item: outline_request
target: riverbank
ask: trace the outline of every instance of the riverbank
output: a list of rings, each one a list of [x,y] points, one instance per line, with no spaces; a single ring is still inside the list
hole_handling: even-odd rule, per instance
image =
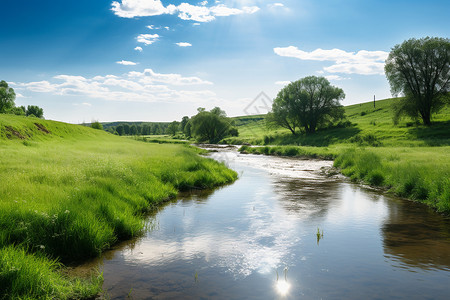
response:
[[[201,150],[185,145],[143,143],[135,140],[117,137],[99,130],[57,122],[7,115],[0,115],[0,211],[0,298],[15,299],[77,299],[93,297],[101,290],[102,274],[94,274],[91,280],[87,281],[66,277],[62,272],[64,265],[76,263],[98,255],[119,241],[141,235],[145,228],[144,216],[163,201],[175,197],[179,191],[208,188],[232,182],[237,178],[237,174],[214,160],[200,157]]]
[[[358,147],[342,146],[332,147],[271,146],[255,147],[243,146],[238,150],[243,153],[309,158],[317,158],[334,160],[334,166],[340,170],[342,174],[355,181],[377,187],[382,187],[395,195],[424,203],[444,214],[450,214],[450,163],[449,159],[450,147]]]

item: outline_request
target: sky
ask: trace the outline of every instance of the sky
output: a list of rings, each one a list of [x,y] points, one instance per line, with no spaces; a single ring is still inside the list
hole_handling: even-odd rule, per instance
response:
[[[384,74],[384,61],[392,47],[408,39],[429,36],[449,38],[450,34],[450,0],[320,0],[225,0],[221,1],[127,0],[40,0],[1,0],[0,33],[0,80],[6,80],[16,93],[16,105],[37,105],[43,108],[45,118],[70,123],[124,121],[172,121],[196,114],[198,106],[209,110],[219,105],[230,116],[240,116],[257,112],[264,113],[270,108],[270,102],[287,83],[310,75],[326,77],[332,85],[342,88],[347,95],[341,104],[348,105],[391,97],[389,85]]]

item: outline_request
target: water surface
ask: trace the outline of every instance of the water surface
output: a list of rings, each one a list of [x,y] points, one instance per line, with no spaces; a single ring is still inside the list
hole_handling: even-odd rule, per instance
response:
[[[129,296],[135,299],[448,299],[450,292],[450,221],[422,205],[383,195],[379,192],[350,183],[339,177],[326,177],[320,169],[333,163],[326,161],[303,160],[251,155],[241,155],[229,150],[211,154],[217,159],[223,160],[240,174],[240,178],[233,184],[215,190],[181,195],[178,200],[167,205],[148,220],[150,230],[144,237],[124,244],[97,260],[80,267],[81,271],[97,266],[104,274],[104,288],[109,299],[123,299]],[[317,229],[324,234],[318,240]]]

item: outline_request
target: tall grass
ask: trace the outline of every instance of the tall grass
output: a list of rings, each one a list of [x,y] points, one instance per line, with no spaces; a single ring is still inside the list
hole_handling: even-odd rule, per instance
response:
[[[208,188],[234,181],[238,175],[216,161],[198,156],[200,151],[187,145],[153,144],[115,136],[93,129],[61,123],[34,119],[0,115],[0,246],[4,254],[1,263],[7,266],[14,257],[28,257],[36,269],[45,268],[56,274],[51,262],[55,259],[63,263],[75,262],[98,255],[118,241],[140,235],[144,229],[144,215],[163,201],[175,197],[179,191],[191,189]],[[19,273],[28,272],[26,268],[18,268],[18,276],[12,277],[3,268],[0,274],[0,281],[4,287],[3,295],[17,295],[13,287],[22,285],[28,275]],[[34,298],[34,285],[30,290],[29,297]],[[43,285],[42,287],[42,298],[48,297]],[[61,290],[65,296],[75,292],[71,291]],[[48,294],[50,298],[65,298]]]
[[[61,265],[54,260],[50,259],[41,255],[34,254],[30,254],[21,247],[7,246],[0,249],[0,299],[81,299],[90,298],[99,293],[103,279],[101,274],[91,278],[90,282],[79,279],[71,279],[67,278],[59,272]]]
[[[440,212],[450,213],[450,163],[448,159],[449,147],[431,148],[418,147],[414,148],[384,148],[360,149],[354,148],[341,152],[336,158],[334,162],[335,166],[341,168],[342,173],[347,176],[356,181],[362,181],[371,185],[385,187],[395,194],[399,196],[426,203]]]

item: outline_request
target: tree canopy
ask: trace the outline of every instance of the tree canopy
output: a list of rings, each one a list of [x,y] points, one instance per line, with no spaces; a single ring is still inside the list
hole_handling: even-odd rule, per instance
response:
[[[167,133],[173,136],[175,136],[176,135],[178,131],[180,126],[180,122],[176,121],[174,121],[170,123],[167,129]]]
[[[297,128],[301,128],[308,133],[314,133],[317,128],[324,127],[338,120],[344,118],[344,110],[340,102],[345,96],[343,90],[337,87],[332,86],[328,80],[323,77],[309,76],[289,84],[282,89],[274,100],[272,107],[272,112],[268,114],[268,121],[277,125],[289,129],[295,136]]]
[[[226,113],[218,107],[214,107],[211,111],[207,111],[203,108],[199,108],[197,115],[193,116],[189,121],[191,134],[200,142],[216,143],[226,137],[230,135],[230,131],[233,127],[232,126],[233,123],[231,119],[226,117]]]
[[[3,80],[1,81],[0,82],[0,113],[5,113],[15,107],[15,99],[16,95],[14,91],[11,87],[9,87],[7,82]]]
[[[91,123],[91,128],[101,130],[103,130],[103,126],[99,121],[95,121]]]
[[[395,113],[394,122],[402,115],[407,115],[415,119],[421,118],[424,124],[430,125],[432,113],[437,113],[448,101],[448,96],[447,94],[450,90],[450,39],[446,38],[426,37],[427,38],[415,39],[413,38],[393,47],[386,61],[385,68],[385,73],[391,88],[391,93],[395,96],[401,94],[405,97],[400,100],[398,104],[395,108]]]
[[[43,118],[44,112],[43,114],[43,109],[38,106],[33,105],[29,105],[28,107],[27,105],[26,113],[25,111],[26,116],[34,116],[38,118]]]

